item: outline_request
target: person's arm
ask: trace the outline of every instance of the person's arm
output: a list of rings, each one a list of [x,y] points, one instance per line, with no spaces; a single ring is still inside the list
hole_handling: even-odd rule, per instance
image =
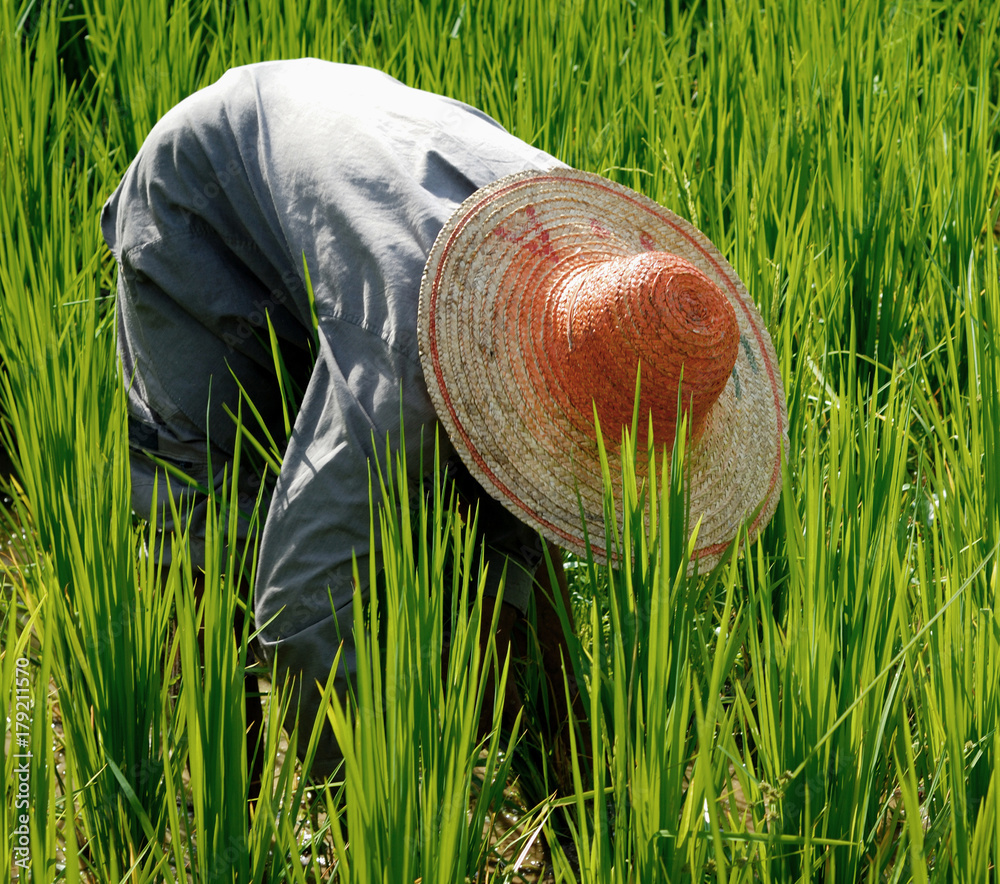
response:
[[[555,582],[553,587],[546,561],[540,564],[536,577],[535,600],[537,638],[541,651],[548,712],[545,739],[550,751],[557,780],[564,791],[573,791],[573,761],[569,731],[575,721],[578,725],[575,756],[584,772],[593,765],[588,726],[583,726],[587,717],[585,705],[574,676],[574,670],[566,635],[558,613],[557,594],[568,616],[570,630],[575,633],[575,626],[563,562],[558,550],[549,544]],[[567,678],[569,703],[567,706]]]
[[[479,641],[482,664],[487,673],[487,687],[480,718],[478,733],[480,739],[486,736],[494,726],[493,710],[497,671],[486,654],[496,603],[496,596],[483,596]],[[501,671],[508,654],[512,651],[512,639],[514,626],[522,613],[515,607],[507,602],[501,602],[495,630],[495,644],[498,666]],[[516,683],[515,673],[511,665],[505,684],[503,711],[501,721],[502,726],[508,730],[512,727],[523,705]]]
[[[559,550],[550,544],[549,549],[555,585],[551,582],[548,565],[544,560],[538,565],[534,576],[535,626],[547,693],[545,700],[549,713],[548,725],[551,737],[562,731],[569,719],[563,676],[563,667],[570,676],[571,698],[575,716],[579,721],[584,716],[573,678],[572,661],[555,600],[557,592],[569,617],[570,630],[574,629],[567,582]],[[495,644],[498,663],[501,668],[512,646],[514,628],[522,613],[516,606],[501,601],[495,629]],[[509,670],[506,683],[502,725],[510,729],[523,705],[513,670]],[[486,701],[481,714],[479,733],[483,737],[493,726],[493,703],[495,674],[491,667],[488,673]],[[496,602],[495,597],[485,596],[480,631],[480,646],[484,661]]]
[[[564,667],[570,678],[571,690],[575,690],[572,661],[563,627],[558,612],[557,595],[569,619],[570,630],[575,633],[575,627],[566,576],[561,556],[558,549],[549,543],[548,550],[556,583],[552,585],[548,565],[544,560],[539,564],[535,577],[535,591],[536,633],[542,657],[542,664],[549,692],[548,701],[554,711],[553,722],[557,729],[567,719],[563,671]]]

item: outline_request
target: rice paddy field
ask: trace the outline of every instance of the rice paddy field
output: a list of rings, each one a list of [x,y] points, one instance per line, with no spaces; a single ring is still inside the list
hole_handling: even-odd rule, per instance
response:
[[[0,0],[0,419],[3,513],[0,553],[0,717],[7,721],[0,763],[0,875],[23,881],[448,882],[478,881],[983,882],[995,878],[1000,851],[1000,279],[1000,4],[986,0],[704,0],[471,0],[409,3],[392,0]],[[480,107],[525,141],[645,193],[702,228],[739,272],[772,332],[788,397],[789,445],[780,507],[768,530],[711,574],[688,577],[682,453],[637,452],[659,479],[639,480],[631,462],[607,479],[607,493],[624,502],[625,523],[607,529],[623,560],[614,572],[581,558],[567,561],[577,633],[568,662],[581,689],[578,726],[551,737],[538,726],[545,697],[531,666],[509,663],[527,702],[518,726],[475,740],[483,690],[476,559],[468,534],[440,494],[414,514],[396,503],[413,497],[398,472],[375,483],[375,516],[386,524],[385,603],[371,611],[387,641],[362,641],[355,702],[328,713],[347,755],[344,776],[315,785],[285,746],[279,724],[291,694],[272,686],[264,745],[266,794],[248,818],[243,696],[248,637],[232,635],[236,581],[254,564],[225,558],[230,509],[219,499],[209,538],[205,601],[199,605],[182,541],[167,574],[142,554],[151,529],[130,514],[123,384],[115,359],[115,265],[99,234],[98,213],[154,122],[176,102],[240,63],[308,55],[363,64]],[[439,665],[444,620],[453,620],[448,668]]]

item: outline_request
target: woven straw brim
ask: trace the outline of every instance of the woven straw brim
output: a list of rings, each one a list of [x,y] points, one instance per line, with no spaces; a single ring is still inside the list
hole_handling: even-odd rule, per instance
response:
[[[438,236],[426,264],[420,295],[418,328],[422,365],[432,401],[453,445],[482,486],[520,519],[563,548],[585,556],[584,525],[594,557],[606,562],[603,483],[596,436],[591,415],[566,414],[566,398],[551,389],[540,327],[560,278],[583,257],[636,255],[646,251],[666,251],[690,261],[713,281],[732,303],[739,327],[740,345],[731,377],[705,419],[701,433],[688,452],[691,526],[701,519],[695,554],[701,572],[716,563],[746,520],[751,538],[769,521],[779,501],[781,452],[788,447],[785,397],[771,340],[758,312],[734,270],[702,232],[644,196],[601,177],[572,169],[508,176],[476,192],[456,210]],[[621,427],[602,427],[614,477],[620,468],[618,449]]]

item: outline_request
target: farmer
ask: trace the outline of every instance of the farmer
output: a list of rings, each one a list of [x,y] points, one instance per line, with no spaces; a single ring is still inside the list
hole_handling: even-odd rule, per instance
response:
[[[436,427],[449,473],[465,502],[478,507],[489,599],[505,576],[497,640],[501,654],[534,593],[540,612],[554,589],[545,582],[541,535],[559,547],[582,553],[585,529],[598,558],[604,557],[603,499],[594,421],[595,408],[609,442],[631,421],[637,368],[641,365],[642,408],[658,441],[673,441],[680,397],[692,441],[691,520],[701,519],[696,556],[704,567],[719,557],[748,517],[751,537],[768,521],[776,505],[785,420],[784,396],[770,337],[734,270],[698,230],[640,195],[592,174],[577,172],[512,136],[481,112],[453,100],[414,90],[375,70],[306,59],[239,67],[175,107],[158,122],[103,211],[102,231],[119,264],[118,335],[128,400],[133,502],[137,514],[150,518],[154,476],[163,500],[168,477],[149,456],[174,464],[204,487],[220,488],[237,443],[234,421],[244,389],[273,439],[284,439],[281,392],[298,387],[301,397],[277,478],[241,468],[238,503],[263,518],[253,602],[265,659],[299,678],[301,720],[310,725],[338,648],[344,644],[335,687],[343,696],[354,665],[352,630],[353,555],[367,594],[369,538],[369,467],[405,435],[407,461],[415,475],[431,473]],[[188,490],[192,556],[204,555],[205,496]],[[322,741],[313,773],[333,770],[339,750],[328,732]],[[268,335],[273,327],[287,377],[280,386]],[[555,666],[562,632],[556,629],[543,649]]]

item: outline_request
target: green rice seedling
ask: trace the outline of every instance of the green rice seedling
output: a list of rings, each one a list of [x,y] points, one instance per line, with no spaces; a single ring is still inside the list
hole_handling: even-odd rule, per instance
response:
[[[790,701],[779,707],[774,737],[781,764],[760,774],[771,785],[781,782],[782,800],[778,806],[783,829],[841,844],[828,849],[812,844],[787,860],[791,868],[818,869],[845,876],[862,874],[865,841],[870,837],[891,782],[887,750],[895,736],[890,728],[899,708],[897,615],[908,590],[913,536],[901,529],[894,516],[903,501],[909,443],[908,398],[893,379],[885,412],[876,411],[877,396],[848,385],[830,412],[829,462],[799,475],[809,484],[804,490],[805,507],[786,498],[784,510],[788,524],[789,562],[784,647],[779,655],[784,697],[809,696],[808,705]],[[766,629],[772,628],[770,618],[761,617]],[[808,671],[814,683],[802,683]]]
[[[995,731],[997,722],[996,686],[998,677],[995,610],[997,548],[995,474],[991,441],[995,435],[996,393],[986,382],[996,374],[996,341],[982,332],[984,319],[993,315],[998,302],[995,251],[986,256],[985,288],[979,291],[970,267],[965,308],[958,317],[968,355],[979,370],[966,380],[949,354],[937,357],[948,383],[938,402],[928,397],[922,404],[922,415],[939,444],[927,456],[923,530],[928,539],[918,564],[922,586],[929,588],[916,607],[920,622],[929,624],[922,666],[913,674],[914,715],[912,757],[900,756],[900,768],[913,772],[908,797],[911,807],[919,799],[925,832],[907,826],[910,853],[934,857],[934,870],[944,856],[966,872],[969,881],[986,872],[995,857],[996,781]]]
[[[481,741],[477,732],[484,703],[493,702],[493,719],[499,722],[509,661],[498,659],[492,638],[480,654],[483,575],[478,578],[474,516],[463,524],[450,493],[436,474],[433,488],[412,489],[403,454],[393,463],[388,454],[385,472],[379,472],[380,503],[373,502],[373,537],[377,517],[383,546],[381,557],[370,556],[370,585],[376,587],[366,608],[355,598],[356,678],[348,704],[331,695],[329,720],[344,755],[344,805],[341,811],[331,806],[338,857],[338,881],[404,880],[457,881],[484,874],[489,854],[485,823],[492,808],[499,807],[510,770],[517,725],[504,746],[497,727]],[[498,676],[493,698],[487,696],[485,674],[492,666]]]
[[[50,654],[46,662],[58,695],[68,787],[62,795],[70,809],[77,800],[88,852],[81,860],[111,879],[122,877],[142,852],[148,836],[121,793],[112,769],[121,771],[144,807],[152,809],[162,800],[158,777],[148,775],[158,762],[150,739],[160,731],[157,709],[145,699],[157,695],[159,673],[149,651],[157,646],[156,601],[137,592],[133,564],[135,556],[121,446],[124,412],[111,359],[106,319],[97,301],[96,230],[85,237],[89,247],[79,248],[78,213],[94,210],[85,170],[73,164],[78,152],[69,111],[75,91],[61,79],[58,68],[58,15],[43,9],[28,37],[14,39],[11,4],[4,4],[4,34],[14,50],[3,83],[5,107],[5,187],[2,286],[4,291],[3,314],[4,406],[17,447],[16,466],[20,489],[15,501],[16,518],[25,531],[27,556],[36,567],[27,573],[27,595],[43,608],[36,625]],[[38,872],[54,863],[55,825],[40,843],[51,851]],[[34,133],[26,141],[16,120],[30,120]],[[48,763],[42,782],[54,782],[55,769]]]
[[[181,682],[178,700],[178,715],[190,773],[194,832],[186,833],[193,847],[191,860],[198,880],[251,880],[247,832],[248,773],[245,755],[244,672],[246,665],[246,643],[237,644],[233,629],[243,564],[236,559],[235,529],[238,517],[234,512],[226,519],[228,494],[218,501],[220,519],[210,519],[206,529],[204,589],[200,600],[193,593],[194,579],[182,536],[173,547],[181,563],[167,579],[177,579],[177,644],[181,666]],[[239,471],[239,442],[232,472]],[[219,526],[228,527],[229,538],[223,536]],[[194,639],[201,633],[202,643]]]
[[[650,444],[643,473],[636,471],[636,454],[627,431],[620,444],[622,477],[612,479],[607,455],[601,447],[605,476],[607,548],[615,550],[618,568],[598,570],[590,557],[587,563],[593,583],[602,587],[599,597],[606,603],[606,623],[601,622],[600,604],[591,608],[591,645],[582,649],[590,665],[578,674],[589,687],[589,734],[574,732],[573,749],[589,744],[594,764],[592,772],[574,757],[573,831],[581,881],[675,880],[680,876],[700,877],[708,868],[726,864],[720,839],[718,794],[728,779],[728,758],[713,751],[718,720],[729,718],[720,703],[722,684],[731,668],[743,628],[739,612],[734,606],[732,567],[723,605],[723,627],[713,635],[711,593],[721,570],[701,580],[688,574],[698,527],[689,534],[684,477],[685,425],[682,421],[673,453],[658,463],[656,449]],[[613,501],[620,499],[625,518],[619,529]]]
[[[134,155],[153,124],[185,96],[217,78],[227,66],[220,56],[221,45],[214,40],[209,28],[216,5],[208,0],[183,0],[179,3],[159,3],[141,4],[113,0],[109,3],[81,5],[79,18],[87,40],[87,52],[93,67],[92,120],[104,122],[105,131],[94,135],[106,143],[116,158],[119,175]]]

